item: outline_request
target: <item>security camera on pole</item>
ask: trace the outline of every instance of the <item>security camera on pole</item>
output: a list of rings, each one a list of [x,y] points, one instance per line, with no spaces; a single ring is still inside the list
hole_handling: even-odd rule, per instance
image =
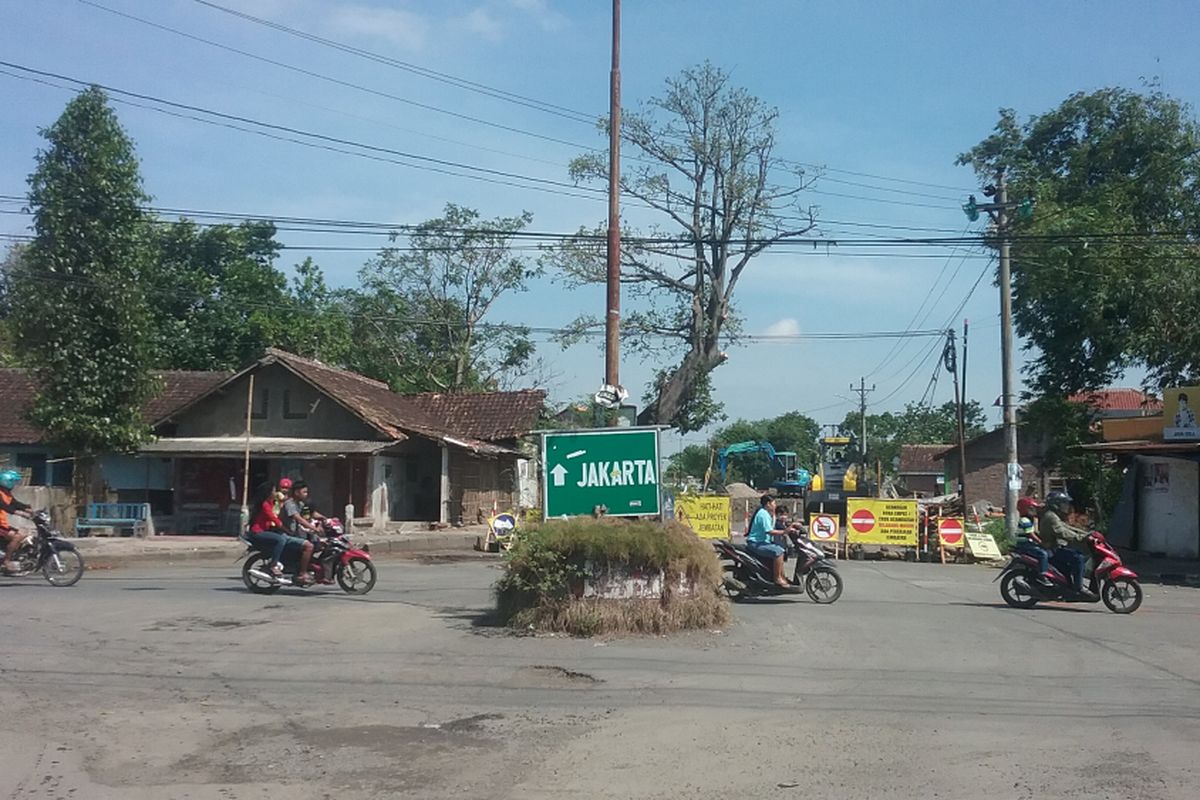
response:
[[[1002,391],[1003,421],[1007,467],[1005,489],[1005,529],[1011,537],[1017,536],[1018,520],[1017,502],[1022,485],[1022,470],[1018,459],[1013,360],[1012,293],[1010,259],[1010,211],[1017,211],[1022,218],[1032,216],[1033,201],[1030,197],[1014,202],[1009,202],[1003,168],[997,171],[996,185],[983,188],[984,195],[995,198],[995,202],[979,204],[973,194],[962,208],[970,221],[978,220],[980,212],[986,212],[995,224],[999,242],[999,282],[1001,305]]]

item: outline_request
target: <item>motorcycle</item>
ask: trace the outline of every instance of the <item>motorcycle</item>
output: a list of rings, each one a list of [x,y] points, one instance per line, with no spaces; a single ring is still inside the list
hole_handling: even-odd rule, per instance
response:
[[[772,563],[762,561],[744,545],[725,540],[718,540],[713,543],[725,571],[724,588],[733,600],[797,593],[801,586],[813,601],[819,604],[831,604],[840,598],[843,588],[843,582],[833,563],[821,549],[798,531],[790,530],[785,533],[790,546],[785,548],[785,559],[794,558],[795,566],[787,589],[775,583]]]
[[[314,550],[308,565],[316,585],[329,585],[336,582],[344,592],[354,595],[365,595],[375,586],[377,572],[370,555],[368,545],[354,546],[339,519],[326,518],[316,521],[321,535],[315,538]],[[278,576],[273,574],[270,567],[271,551],[250,538],[242,537],[249,547],[239,560],[245,559],[242,569],[243,582],[252,593],[272,594],[284,586],[297,586],[299,556],[291,552],[285,553],[283,565],[285,574]]]
[[[47,511],[41,510],[33,513],[35,532],[27,536],[13,558],[20,570],[14,574],[5,574],[9,577],[23,577],[40,570],[46,581],[57,587],[69,587],[78,582],[82,576],[85,568],[83,559],[77,550],[75,544],[63,538],[61,532],[53,528]],[[0,565],[5,561],[5,554],[0,549]]]
[[[1034,607],[1038,602],[1050,601],[1074,603],[1094,603],[1102,600],[1110,611],[1120,614],[1128,614],[1137,610],[1143,601],[1143,592],[1136,574],[1123,564],[1119,555],[1100,532],[1092,531],[1085,541],[1091,553],[1085,575],[1090,575],[1090,596],[1075,591],[1071,579],[1052,564],[1047,577],[1039,574],[1040,563],[1036,555],[1018,550],[1014,551],[1009,562],[993,582],[1000,581],[1000,593],[1006,604],[1012,607],[1026,609]]]

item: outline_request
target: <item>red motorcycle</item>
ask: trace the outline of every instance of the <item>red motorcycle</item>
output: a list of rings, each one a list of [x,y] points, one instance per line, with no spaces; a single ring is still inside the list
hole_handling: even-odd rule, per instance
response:
[[[1119,555],[1100,532],[1092,531],[1085,541],[1091,553],[1087,567],[1090,578],[1090,596],[1074,591],[1072,580],[1052,565],[1048,574],[1044,576],[1039,573],[1040,564],[1037,556],[1019,548],[1013,552],[1010,561],[996,579],[1000,581],[1000,593],[1006,604],[1012,607],[1028,609],[1043,601],[1078,603],[1093,603],[1101,600],[1113,613],[1126,614],[1136,611],[1142,603],[1143,592],[1136,574],[1123,564]]]
[[[321,535],[314,538],[314,550],[310,560],[309,569],[316,585],[330,585],[335,582],[348,594],[363,595],[371,591],[376,582],[377,572],[370,555],[368,545],[354,547],[340,520],[325,517],[318,524]],[[242,569],[243,582],[250,591],[262,594],[272,594],[284,586],[297,586],[298,556],[288,552],[284,557],[284,575],[276,576],[270,570],[270,552],[254,542],[247,540],[248,548],[242,557],[246,559]]]

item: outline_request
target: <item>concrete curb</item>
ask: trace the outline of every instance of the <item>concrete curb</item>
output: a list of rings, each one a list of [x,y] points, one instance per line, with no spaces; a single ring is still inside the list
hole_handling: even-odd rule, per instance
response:
[[[227,561],[231,564],[240,557],[246,548],[242,543],[227,540],[190,548],[184,542],[172,547],[166,542],[156,545],[137,544],[130,540],[86,540],[74,540],[89,569],[112,569],[127,565],[155,563],[162,564]],[[359,540],[368,545],[373,556],[404,558],[457,555],[473,552],[478,533],[452,532],[397,536],[375,539],[363,535]]]

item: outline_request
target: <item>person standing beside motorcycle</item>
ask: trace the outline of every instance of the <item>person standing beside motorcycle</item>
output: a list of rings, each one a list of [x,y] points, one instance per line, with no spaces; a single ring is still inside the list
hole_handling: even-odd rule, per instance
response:
[[[304,516],[305,506],[308,495],[308,488],[306,482],[298,481],[293,485],[289,498],[284,502],[281,512],[282,519],[290,535],[286,537],[285,547],[300,546],[300,560],[295,582],[300,585],[309,585],[314,581],[309,574],[309,564],[314,548],[312,542],[305,538],[305,534],[319,530]]]
[[[784,574],[784,548],[772,541],[775,530],[775,498],[769,494],[764,494],[760,501],[760,509],[756,512],[747,535],[747,548],[759,558],[773,561],[775,583],[783,588],[792,588]]]
[[[1091,595],[1084,585],[1087,557],[1072,545],[1077,546],[1088,538],[1090,532],[1070,525],[1065,520],[1071,511],[1072,498],[1064,492],[1056,491],[1046,496],[1045,507],[1039,527],[1039,535],[1045,548],[1052,553],[1050,561],[1071,578],[1075,590],[1080,594],[1086,596]]]
[[[5,541],[5,556],[4,571],[8,574],[19,572],[19,566],[13,560],[26,537],[23,532],[11,527],[9,523],[9,514],[14,513],[31,519],[30,506],[14,498],[13,491],[21,479],[20,473],[15,470],[9,469],[0,472],[0,540]]]

